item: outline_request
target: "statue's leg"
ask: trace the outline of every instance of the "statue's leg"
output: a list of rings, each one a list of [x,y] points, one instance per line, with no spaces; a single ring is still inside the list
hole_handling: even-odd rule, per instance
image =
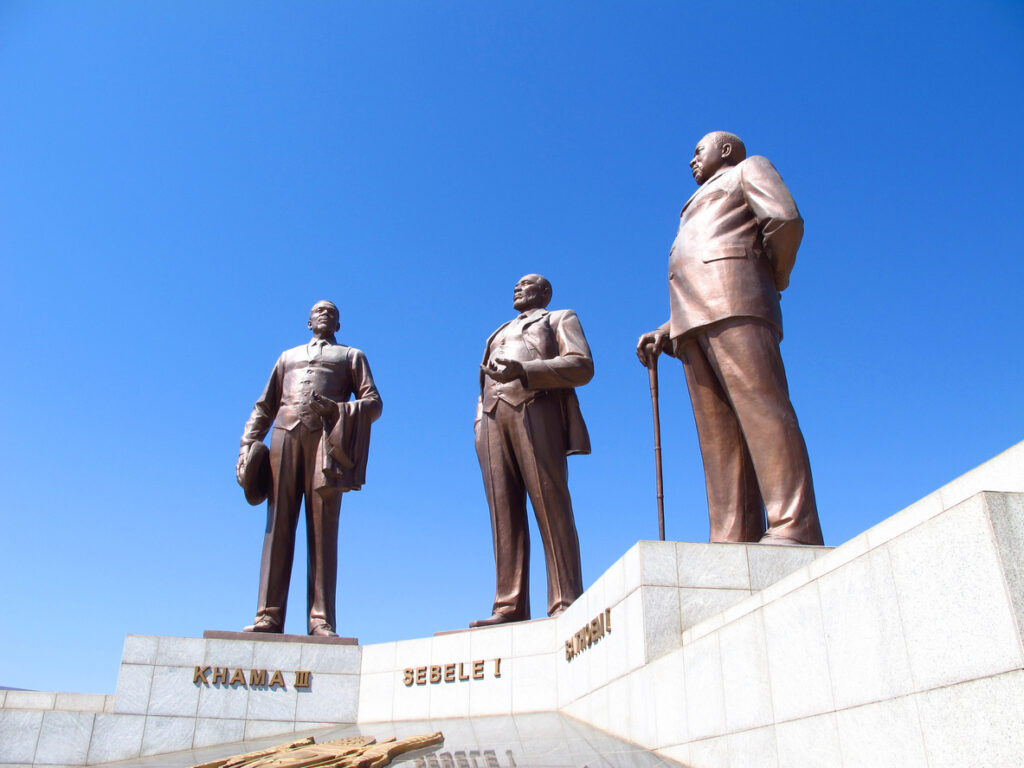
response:
[[[779,347],[778,333],[771,326],[758,320],[737,318],[714,326],[707,331],[707,352],[710,362],[728,394],[739,423],[755,469],[768,520],[767,540],[805,544],[823,544],[807,450],[789,395],[788,385]]]
[[[529,589],[529,543],[526,501],[521,474],[515,459],[510,432],[521,414],[503,402],[499,402],[493,413],[483,414],[477,427],[476,446],[490,512],[496,569],[496,595],[493,608],[494,613],[509,616],[511,620],[524,620],[530,618]]]
[[[706,336],[698,333],[677,348],[677,353],[683,364],[697,430],[705,474],[710,526],[709,540],[713,542],[757,542],[765,531],[763,506],[754,469],[740,425],[737,420],[727,393],[720,382],[706,352]]]
[[[326,631],[336,631],[337,549],[341,492],[335,493],[326,499],[314,490],[315,460],[321,433],[309,433],[304,439],[305,469],[305,485],[304,489],[307,543],[307,608],[309,633],[322,634]]]
[[[294,552],[295,535],[302,489],[302,450],[300,442],[294,433],[281,429],[273,429],[270,448],[270,461],[272,481],[268,502],[268,513],[261,565],[256,626],[269,625],[269,631],[282,632],[284,627],[288,592]]]
[[[580,551],[568,483],[565,428],[563,423],[561,399],[555,394],[542,393],[536,400],[523,406],[522,417],[514,444],[517,458],[536,518],[544,549],[548,584],[548,615],[556,615],[569,606],[583,592]]]

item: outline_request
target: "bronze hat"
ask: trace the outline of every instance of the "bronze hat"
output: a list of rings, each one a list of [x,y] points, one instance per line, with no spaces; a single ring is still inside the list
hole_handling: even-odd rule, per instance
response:
[[[242,469],[242,485],[245,497],[248,503],[252,505],[259,505],[268,497],[271,481],[269,451],[266,445],[260,440],[251,445]]]

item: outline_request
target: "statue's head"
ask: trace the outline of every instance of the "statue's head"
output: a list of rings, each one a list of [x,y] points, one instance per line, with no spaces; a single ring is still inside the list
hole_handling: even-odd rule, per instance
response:
[[[550,282],[544,277],[538,274],[527,274],[518,281],[514,289],[513,300],[513,306],[517,311],[522,312],[536,308],[545,308],[551,300],[552,294],[552,288]]]
[[[710,178],[723,167],[737,164],[746,158],[745,146],[740,138],[734,134],[722,131],[715,131],[704,136],[696,146],[693,158],[690,162],[690,167],[696,182],[701,185]]]
[[[326,300],[316,302],[310,311],[307,327],[319,336],[333,336],[340,328],[340,314],[338,308],[333,302]]]

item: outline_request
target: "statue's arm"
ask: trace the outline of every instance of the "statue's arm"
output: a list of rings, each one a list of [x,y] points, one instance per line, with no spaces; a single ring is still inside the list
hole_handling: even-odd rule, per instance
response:
[[[525,373],[527,389],[534,389],[538,390],[576,387],[584,385],[590,381],[594,372],[592,356],[577,315],[573,310],[564,310],[557,313],[550,313],[549,318],[556,336],[559,352],[557,356],[547,359],[523,361],[522,365]]]
[[[747,202],[754,214],[761,232],[766,254],[772,263],[776,288],[781,291],[787,288],[803,233],[803,222],[794,200],[774,166],[765,157],[753,156],[743,163],[741,169],[741,181]]]
[[[241,447],[243,452],[253,443],[263,440],[269,430],[280,407],[282,395],[284,372],[283,355],[276,363],[263,393],[257,401],[244,428],[241,440]]]
[[[362,403],[362,408],[371,422],[380,417],[382,409],[382,400],[376,387],[368,361],[365,355],[361,350],[353,349],[352,370],[353,391],[356,400]]]

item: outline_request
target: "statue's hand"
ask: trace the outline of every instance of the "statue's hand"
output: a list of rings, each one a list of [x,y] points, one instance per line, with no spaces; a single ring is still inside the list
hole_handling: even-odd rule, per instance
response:
[[[487,376],[500,383],[506,383],[513,380],[522,379],[525,385],[526,374],[522,363],[516,360],[499,357],[496,357],[486,365],[482,366],[482,370]]]
[[[338,405],[335,401],[325,397],[316,391],[313,391],[311,395],[310,406],[316,414],[332,422],[337,422],[340,413]]]
[[[249,452],[251,445],[243,445],[240,449],[239,456],[236,465],[236,478],[240,486],[243,485],[243,481],[242,470]]]
[[[669,333],[661,328],[645,333],[640,337],[637,344],[636,351],[640,363],[646,367],[651,368],[656,364],[657,358],[662,352],[667,350],[669,342]]]

